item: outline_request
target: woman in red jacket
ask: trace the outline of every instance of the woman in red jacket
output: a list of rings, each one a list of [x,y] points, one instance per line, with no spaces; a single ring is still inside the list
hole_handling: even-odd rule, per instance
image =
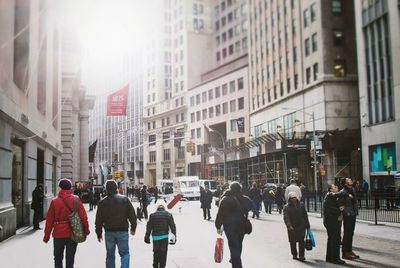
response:
[[[74,258],[77,246],[77,243],[71,240],[71,229],[69,223],[69,215],[74,207],[74,199],[77,199],[79,206],[79,213],[86,236],[90,233],[88,223],[87,214],[79,197],[72,194],[71,190],[72,184],[70,180],[65,178],[60,180],[59,185],[61,189],[57,197],[52,200],[46,217],[45,234],[43,240],[46,244],[49,241],[51,232],[52,233],[54,244],[54,258],[55,268],[63,267],[64,248],[66,251],[66,268],[73,268],[74,264]],[[66,207],[67,204],[69,208]]]

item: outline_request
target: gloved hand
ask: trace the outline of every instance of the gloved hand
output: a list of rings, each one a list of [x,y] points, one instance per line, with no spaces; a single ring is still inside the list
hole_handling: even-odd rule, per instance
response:
[[[145,237],[144,240],[144,241],[146,244],[150,244],[150,238],[149,237]]]

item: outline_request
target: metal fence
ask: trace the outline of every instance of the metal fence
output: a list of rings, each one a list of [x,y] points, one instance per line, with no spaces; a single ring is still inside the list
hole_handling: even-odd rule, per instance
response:
[[[383,222],[400,223],[400,198],[398,193],[392,192],[369,192],[365,193],[359,193],[357,197],[358,197],[359,214],[357,218],[362,220],[374,222],[376,224]],[[326,193],[318,193],[316,194],[311,192],[303,193],[303,201],[307,211],[310,212],[321,213],[321,217],[323,215],[322,206],[325,194]]]

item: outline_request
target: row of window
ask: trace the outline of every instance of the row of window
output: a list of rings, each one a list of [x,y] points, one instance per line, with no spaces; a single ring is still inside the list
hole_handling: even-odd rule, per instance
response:
[[[226,1],[222,1],[220,5],[216,5],[215,8],[215,16],[218,17],[220,13],[226,12],[225,11],[226,9],[232,6],[232,4],[236,2],[238,0],[228,0]],[[240,8],[240,11],[242,15],[245,15],[246,13],[246,5],[244,4],[242,4]],[[237,13],[239,12],[239,8],[236,8],[234,11],[234,13]],[[237,14],[233,14],[235,15]]]
[[[163,149],[163,161],[170,161],[171,159],[171,149]],[[156,152],[157,151],[150,151],[149,154],[149,161],[150,163],[154,163],[157,161]],[[185,147],[178,147],[178,159],[184,159],[185,155]]]
[[[317,51],[317,41],[318,43],[317,37],[317,33],[313,33],[315,34],[312,34],[311,39],[310,38],[306,38],[305,41],[305,55],[306,57],[313,53]],[[310,43],[311,41],[311,45]]]
[[[236,53],[240,52],[241,49],[246,50],[247,50],[247,37],[246,37],[241,40],[235,42],[235,46],[232,44],[227,47],[223,48],[221,51],[217,51],[216,54],[216,60],[219,61],[221,60],[221,56],[222,54],[222,58],[226,58],[228,55],[232,55],[234,52],[235,51]]]
[[[238,78],[237,80],[233,80],[228,83],[223,84],[220,88],[220,86],[213,88],[215,89],[210,89],[194,96],[190,96],[190,106],[193,107],[194,105],[198,105],[201,103],[205,103],[221,96],[221,88],[222,90],[222,96],[224,96],[228,94],[228,84],[229,86],[229,93],[233,93],[237,90],[242,90],[244,87],[244,82],[243,78]]]
[[[303,11],[303,18],[304,28],[308,27],[312,22],[316,21],[316,3],[313,3],[311,6]]]
[[[243,22],[240,24],[238,24],[231,28],[225,32],[224,32],[219,35],[217,35],[216,40],[218,46],[221,42],[223,43],[230,39],[231,39],[235,36],[239,36],[242,31],[243,33],[247,32],[246,24],[245,23],[247,22]]]
[[[175,123],[185,122],[185,115],[184,113],[180,113],[175,115]],[[170,126],[171,122],[170,117],[166,117],[161,119],[161,127]],[[147,130],[156,129],[156,121],[152,121],[147,123]]]
[[[221,115],[221,112],[223,113],[222,114],[226,114],[230,111],[231,112],[236,112],[236,110],[243,110],[244,108],[244,97],[241,97],[236,100],[232,100],[229,102],[224,102],[222,105],[222,111],[221,110],[221,104],[216,105],[214,110],[214,106],[207,108],[209,109],[204,109],[201,111],[194,112],[190,114],[190,117],[191,123],[198,122],[202,120],[207,120],[207,118],[213,118]],[[228,108],[228,103],[229,105],[229,111]]]

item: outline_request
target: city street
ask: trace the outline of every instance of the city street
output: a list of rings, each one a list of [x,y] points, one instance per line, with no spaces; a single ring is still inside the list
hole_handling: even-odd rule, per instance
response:
[[[321,219],[316,216],[310,216],[310,222],[316,238],[317,247],[310,251],[306,252],[306,262],[302,263],[298,261],[292,260],[285,226],[281,215],[275,213],[269,216],[263,212],[259,220],[253,219],[253,233],[245,237],[242,258],[244,267],[260,268],[265,267],[334,267],[336,266],[325,263],[326,235]],[[179,202],[172,210],[177,227],[177,244],[169,247],[167,267],[195,268],[214,267],[229,267],[229,250],[225,239],[223,264],[214,264],[213,253],[216,234],[213,220],[209,221],[203,220],[199,201]],[[356,233],[354,241],[354,251],[360,255],[361,259],[354,261],[347,261],[347,267],[398,267],[400,259],[399,253],[400,245],[400,228],[381,225],[377,226],[358,222],[356,226]],[[0,243],[0,259],[1,267],[9,268],[48,268],[53,267],[52,247],[52,240],[47,244],[42,243],[43,231],[34,231],[29,227],[18,231],[17,235]],[[95,210],[88,213],[90,223],[91,233],[86,242],[78,246],[75,262],[75,267],[104,267],[105,257],[105,249],[104,242],[98,244],[94,230],[94,224]],[[136,235],[130,238],[131,260],[131,267],[152,267],[152,246],[143,242],[146,221],[142,220],[138,225]],[[214,220],[217,209],[213,205],[212,212]],[[149,212],[154,210],[154,205],[150,205]],[[43,221],[40,227],[44,227]],[[134,203],[135,208],[138,203]]]

